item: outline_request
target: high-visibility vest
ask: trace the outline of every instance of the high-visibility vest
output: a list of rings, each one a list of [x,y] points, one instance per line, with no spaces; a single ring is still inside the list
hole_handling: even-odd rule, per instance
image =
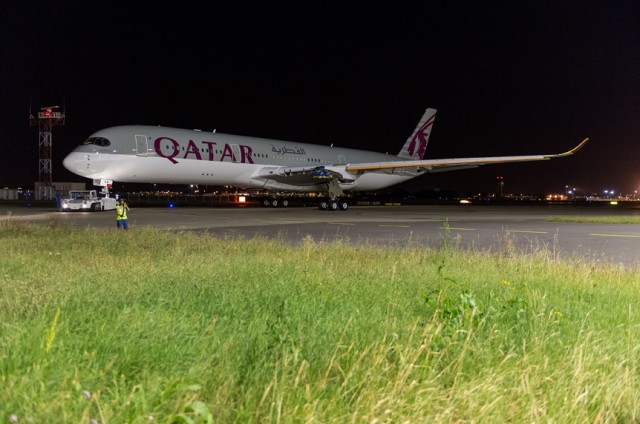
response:
[[[116,214],[117,220],[123,220],[127,219],[126,208],[125,206],[117,204],[115,210],[116,210]]]

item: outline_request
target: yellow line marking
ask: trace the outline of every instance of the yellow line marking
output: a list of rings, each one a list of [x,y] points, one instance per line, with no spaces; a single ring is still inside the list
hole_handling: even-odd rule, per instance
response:
[[[475,231],[476,229],[471,228],[453,227],[440,227],[439,229],[453,230],[468,231]]]
[[[384,227],[389,227],[406,228],[411,228],[411,226],[407,225],[394,225],[380,224],[377,226]]]
[[[542,234],[546,234],[549,232],[543,231],[525,230],[507,230],[507,232],[516,233],[527,233]]]
[[[590,236],[605,237],[612,237],[631,238],[640,238],[640,235],[630,235],[612,234],[589,234]]]

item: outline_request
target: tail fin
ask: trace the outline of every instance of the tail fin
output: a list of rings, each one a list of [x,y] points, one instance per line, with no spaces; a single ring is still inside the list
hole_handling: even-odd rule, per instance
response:
[[[423,160],[429,137],[435,118],[437,110],[436,109],[428,108],[425,112],[414,131],[408,139],[398,155],[401,158],[413,160]]]

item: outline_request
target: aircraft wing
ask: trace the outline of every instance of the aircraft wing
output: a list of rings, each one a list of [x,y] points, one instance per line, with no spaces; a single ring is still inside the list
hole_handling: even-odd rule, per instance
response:
[[[543,155],[512,156],[444,159],[418,160],[403,160],[328,166],[294,167],[278,166],[261,168],[252,177],[258,179],[270,180],[283,184],[299,186],[308,186],[333,180],[340,183],[352,183],[361,175],[371,172],[384,172],[392,174],[412,174],[441,172],[472,168],[489,164],[534,161],[546,160],[573,155],[578,151],[589,141],[588,137],[574,148],[564,153]]]
[[[351,178],[343,172],[345,165],[331,167],[320,166],[306,167],[288,167],[284,166],[276,167],[264,167],[254,174],[252,178],[267,178],[272,180],[290,184],[308,185],[315,184],[331,179],[337,179],[340,183],[353,182],[355,178]]]
[[[565,153],[542,155],[510,156],[469,158],[440,159],[405,161],[397,161],[366,163],[349,164],[344,168],[348,172],[358,174],[369,172],[381,171],[392,172],[400,171],[407,168],[416,168],[422,172],[433,173],[478,167],[482,165],[504,163],[534,161],[547,160],[572,155],[578,151],[590,140],[586,138],[578,145]]]

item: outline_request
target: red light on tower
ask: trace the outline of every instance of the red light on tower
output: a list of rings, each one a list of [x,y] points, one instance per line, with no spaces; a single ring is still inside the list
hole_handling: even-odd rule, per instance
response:
[[[504,182],[504,178],[501,176],[497,176],[496,179],[498,183],[498,198],[502,198],[504,193],[503,194]]]

